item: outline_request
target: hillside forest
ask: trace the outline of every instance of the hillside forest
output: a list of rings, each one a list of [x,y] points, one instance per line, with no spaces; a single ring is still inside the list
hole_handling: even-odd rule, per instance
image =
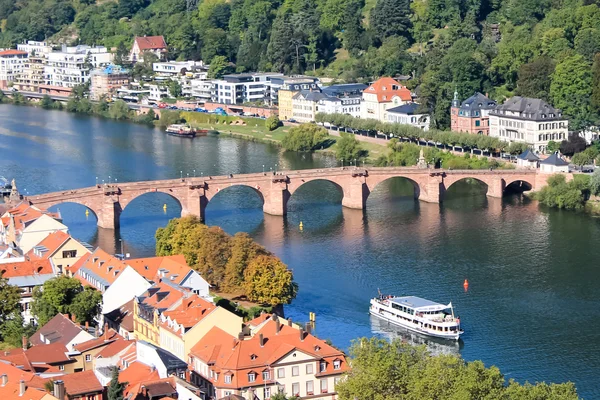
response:
[[[544,98],[571,118],[571,128],[578,130],[597,123],[600,108],[600,0],[248,0],[10,0],[0,0],[0,47],[11,47],[26,40],[50,40],[54,43],[104,45],[122,54],[130,47],[134,36],[165,35],[171,59],[201,59],[208,63],[225,60],[235,64],[235,71],[278,71],[290,74],[311,74],[332,78],[334,82],[366,82],[381,76],[406,75],[409,88],[416,91],[424,108],[431,112],[434,128],[449,127],[449,108],[455,89],[462,100],[479,91],[499,101],[513,95]]]

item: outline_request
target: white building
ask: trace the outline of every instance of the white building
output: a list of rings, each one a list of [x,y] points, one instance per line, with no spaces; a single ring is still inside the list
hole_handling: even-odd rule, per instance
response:
[[[350,115],[356,118],[361,118],[361,106],[363,97],[362,93],[367,87],[367,85],[355,83],[348,84],[342,84],[323,87],[321,92],[333,98],[337,98],[340,102],[329,101],[324,108],[326,111],[320,111],[318,112],[338,113]]]
[[[527,149],[524,152],[517,156],[517,166],[521,168],[537,169],[540,159],[537,155],[534,154],[531,150]]]
[[[263,103],[270,95],[270,84],[271,78],[284,76],[280,73],[248,73],[246,74],[235,74],[223,76],[223,79],[213,81],[213,85],[211,93],[211,101],[224,104]]]
[[[318,91],[301,91],[292,96],[292,118],[297,121],[302,122],[310,122],[315,121],[316,114],[319,112],[325,112],[326,109],[334,110],[341,106],[341,102],[339,99],[330,97]]]
[[[170,97],[170,92],[168,86],[165,84],[149,84],[144,87],[148,92],[147,99],[151,102],[160,102],[164,99]]]
[[[72,88],[76,86],[87,82],[90,78],[90,71],[96,68],[105,67],[111,63],[113,56],[104,46],[94,47],[81,45],[74,47],[69,47],[63,46],[62,51],[49,53],[47,64],[44,71],[47,86],[62,87]]]
[[[9,50],[0,51],[0,89],[6,90],[12,82],[16,80],[18,76],[22,74],[24,70],[27,59],[27,52],[18,50],[9,49]]]
[[[563,159],[559,155],[557,151],[550,156],[544,160],[539,163],[540,168],[540,172],[545,173],[551,174],[556,173],[569,173],[569,163]]]
[[[490,123],[490,136],[499,138],[507,142],[521,142],[531,144],[535,152],[545,152],[547,145],[549,141],[559,142],[568,138],[568,120],[562,116],[561,110],[556,109],[541,99],[536,99],[516,96],[509,99],[503,104],[498,106],[489,113]]]
[[[168,62],[161,62],[153,63],[153,70],[155,73],[167,76],[180,75],[185,75],[189,73],[194,73],[204,71],[205,76],[207,74],[205,64],[201,61],[170,61]]]
[[[412,96],[409,90],[394,79],[388,77],[384,77],[372,83],[368,88],[363,91],[363,100],[361,106],[361,117],[365,119],[375,119],[382,122],[388,122],[387,109],[399,106],[407,103],[412,102]]]
[[[34,55],[41,56],[46,55],[52,52],[52,48],[47,42],[35,41],[28,41],[22,44],[17,44],[17,50],[24,51],[30,55]]]
[[[430,121],[430,116],[426,113],[418,112],[419,104],[413,103],[409,103],[404,105],[388,109],[387,114],[388,122],[410,125],[416,127],[425,131],[429,131]]]
[[[145,292],[151,285],[146,279],[131,267],[128,265],[125,269],[109,287],[103,294],[103,299],[102,314],[107,314],[122,306],[133,299],[134,297],[139,296]]]

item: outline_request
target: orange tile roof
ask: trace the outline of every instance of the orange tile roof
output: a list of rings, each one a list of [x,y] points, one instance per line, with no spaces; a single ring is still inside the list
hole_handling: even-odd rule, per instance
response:
[[[107,358],[112,357],[131,346],[134,345],[135,341],[122,339],[118,339],[107,346],[98,353],[96,354],[96,358]]]
[[[166,49],[167,47],[166,43],[163,36],[146,36],[142,37],[136,37],[134,42],[137,42],[138,46],[141,51],[145,50],[162,49]]]
[[[62,231],[55,231],[47,236],[25,255],[29,260],[33,260],[46,259],[50,257],[63,245],[67,242],[70,237],[69,234]],[[42,253],[35,250],[43,246],[46,250]]]
[[[47,215],[53,218],[60,220],[61,218],[60,213],[49,212],[48,210],[39,208],[31,205],[26,202],[21,202],[14,208],[8,210],[7,212],[8,216],[12,218],[14,222],[14,226],[17,231],[20,231],[24,229],[28,222],[34,221],[43,215]]]
[[[263,323],[270,318],[271,318],[271,314],[265,313],[264,313],[259,316],[245,323],[250,326],[256,327]]]
[[[79,372],[71,374],[65,375],[60,378],[64,383],[65,391],[70,397],[72,396],[99,392],[103,392],[103,387],[92,370]]]
[[[154,257],[127,260],[127,264],[136,270],[141,275],[149,281],[157,281],[162,278],[169,279],[176,283],[180,284],[183,280],[192,270],[187,264],[184,255],[172,255],[174,256]]]
[[[10,49],[8,50],[0,51],[0,56],[17,55],[27,55],[27,52],[18,50]]]
[[[160,377],[156,369],[138,361],[132,363],[124,370],[120,371],[119,376],[119,383],[127,382],[131,386],[146,380],[159,379]]]
[[[70,359],[66,354],[68,351],[64,344],[57,342],[55,343],[38,345],[31,347],[25,351],[21,348],[13,349],[0,354],[0,359],[10,360],[11,357],[15,359],[24,355],[32,364],[56,364],[68,362]]]
[[[158,378],[148,379],[127,387],[124,392],[125,398],[132,400],[151,398],[168,398],[172,396],[177,396],[175,377],[169,377],[167,378]],[[144,387],[147,392],[147,396],[142,396],[141,393]]]
[[[99,337],[75,345],[74,349],[79,352],[83,352],[102,346],[107,346],[117,340],[121,339],[125,339],[120,335],[113,329],[109,329]]]
[[[122,367],[126,367],[136,361],[137,357],[137,343],[134,341],[132,345],[125,353],[121,355],[119,362]]]
[[[142,295],[143,299],[142,304],[151,307],[155,309],[164,310],[168,309],[187,294],[192,292],[181,287],[176,288],[164,282],[158,282],[153,285]]]
[[[321,372],[316,364],[315,368],[316,376],[322,376],[332,374],[341,374],[349,369],[345,355],[325,342],[312,335],[274,320],[270,320],[251,338],[240,341],[216,327],[210,330],[191,350],[190,354],[200,359],[216,371],[221,370],[217,381],[212,380],[215,385],[222,387],[238,388],[265,384],[261,372],[266,369],[293,351],[300,351],[314,357],[316,361],[326,363],[325,371]],[[253,370],[256,374],[255,381],[250,382],[248,375]],[[334,369],[333,364],[334,360],[339,360],[341,364],[339,369]],[[225,383],[224,374],[231,374],[231,383]],[[275,379],[272,372],[268,383]],[[261,334],[263,338],[263,345],[260,346]],[[279,324],[279,332],[276,331]]]
[[[69,268],[74,277],[81,281],[85,285],[93,285],[84,278],[79,272],[82,268],[86,269],[91,273],[101,278],[111,284],[117,279],[127,266],[127,264],[121,260],[109,254],[100,248],[96,248],[93,252],[84,256]]]
[[[181,334],[181,330],[176,328],[183,326],[185,330],[193,327],[218,307],[213,304],[201,298],[194,294],[194,295],[184,298],[178,306],[163,312],[161,316],[161,326],[174,333]]]
[[[392,78],[384,77],[372,83],[364,92],[365,93],[377,94],[378,102],[380,103],[387,102],[391,102],[393,97],[397,96],[404,101],[412,101],[411,91]]]
[[[27,387],[27,384],[25,384],[25,391],[22,396],[20,393],[20,381],[9,381],[6,385],[2,386],[0,384],[0,398],[3,400],[41,400],[47,394],[45,391],[34,388]]]
[[[49,259],[40,259],[42,260],[23,261],[0,264],[0,272],[4,278],[8,278],[28,276],[38,275],[55,274]]]
[[[18,368],[12,363],[8,363],[0,362],[0,375],[7,375],[9,382],[12,381],[17,382],[21,380],[30,381],[34,376],[34,374],[29,372],[23,371],[22,369]]]
[[[6,351],[0,354],[0,360],[6,361],[17,367],[21,370],[33,373],[35,369],[23,351],[19,352],[12,352]]]

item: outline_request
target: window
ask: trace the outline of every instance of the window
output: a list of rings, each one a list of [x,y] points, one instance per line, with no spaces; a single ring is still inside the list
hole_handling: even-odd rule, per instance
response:
[[[339,360],[334,360],[333,364],[334,370],[339,370],[341,367],[341,361]]]
[[[306,374],[313,374],[313,365],[314,364],[310,363],[306,365]]]
[[[300,392],[300,387],[299,383],[293,383],[292,386],[292,395],[297,396],[299,396]]]
[[[67,250],[62,252],[62,258],[72,258],[76,257],[77,250]]]
[[[326,372],[327,363],[323,361],[324,362],[320,362],[320,372]]]
[[[293,366],[292,369],[292,376],[299,376],[299,366]]]
[[[269,387],[265,387],[264,390],[264,399],[266,399],[270,398],[271,394],[270,388]]]
[[[323,379],[321,380],[320,381],[321,393],[327,393],[328,389],[327,383],[327,379]]]
[[[254,373],[250,373],[249,372],[248,377],[249,382],[255,382],[256,378],[256,374]]]
[[[277,371],[277,377],[280,378],[284,378],[285,376],[285,372],[284,368],[279,368]]]
[[[60,365],[59,368],[60,371],[64,371],[65,367],[64,369],[64,365]]]
[[[225,383],[231,383],[232,379],[232,376],[230,375],[226,375],[224,379],[225,381]]]
[[[475,122],[475,126],[478,127],[481,125],[481,121],[480,120],[476,120]]]
[[[264,381],[266,381],[270,379],[270,372],[268,371],[263,371],[262,373],[262,377]]]
[[[90,362],[91,360],[91,354],[87,354],[86,356],[85,354],[85,360],[86,362]]]
[[[311,395],[314,394],[314,382],[311,380],[306,382],[306,389],[307,395]]]

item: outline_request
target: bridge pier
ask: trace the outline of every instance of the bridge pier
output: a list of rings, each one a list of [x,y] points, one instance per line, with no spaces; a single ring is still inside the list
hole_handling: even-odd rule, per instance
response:
[[[488,197],[501,198],[502,198],[504,191],[505,187],[503,178],[495,178],[490,182],[488,182],[488,189],[486,194]]]
[[[264,213],[272,215],[283,216],[287,214],[287,203],[291,195],[287,188],[287,185],[284,183],[271,183],[271,187],[267,189],[262,191],[264,199],[264,203],[263,208]]]
[[[119,229],[120,225],[120,217],[122,210],[119,201],[109,196],[102,200],[104,201],[100,208],[96,211],[97,221],[97,225],[102,228],[109,229]]]
[[[370,193],[369,189],[366,183],[357,181],[351,183],[344,188],[342,203],[343,206],[352,209],[364,209],[366,205],[366,201]]]
[[[426,202],[433,203],[441,203],[443,200],[443,196],[445,192],[445,188],[442,176],[436,175],[432,176],[429,176],[426,182],[420,184],[419,191],[419,200]]]

